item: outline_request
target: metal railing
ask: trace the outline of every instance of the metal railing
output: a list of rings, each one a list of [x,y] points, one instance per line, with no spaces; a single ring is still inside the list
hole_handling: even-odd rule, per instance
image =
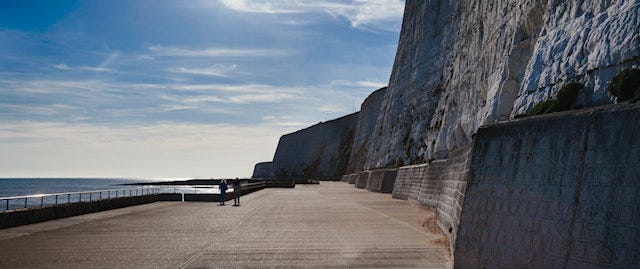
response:
[[[100,190],[96,190],[77,192],[72,192],[48,194],[41,194],[21,196],[5,197],[0,197],[0,206],[5,205],[0,208],[0,212],[9,210],[33,208],[41,208],[45,206],[76,203],[112,199],[123,197],[130,197],[155,194],[160,194],[161,187],[137,187],[139,188]]]

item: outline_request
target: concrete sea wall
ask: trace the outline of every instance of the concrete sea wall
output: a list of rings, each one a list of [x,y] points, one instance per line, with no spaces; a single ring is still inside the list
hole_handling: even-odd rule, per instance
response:
[[[640,268],[640,140],[640,106],[627,105],[558,114],[489,126],[480,129],[475,139],[458,237],[454,253],[455,268]]]
[[[160,194],[147,195],[128,197],[124,197],[93,201],[47,206],[42,208],[10,211],[0,213],[0,229],[46,221],[74,216],[125,207],[150,203],[157,202],[162,198]]]
[[[0,229],[29,224],[52,220],[75,216],[131,206],[139,205],[161,201],[189,201],[216,202],[220,201],[220,194],[172,193],[161,193],[157,194],[123,197],[64,204],[51,205],[39,208],[24,209],[0,212]],[[266,186],[265,182],[255,182],[251,183],[242,184],[241,191],[241,195],[245,195],[257,191],[264,189]],[[233,200],[233,192],[228,192],[225,201]]]

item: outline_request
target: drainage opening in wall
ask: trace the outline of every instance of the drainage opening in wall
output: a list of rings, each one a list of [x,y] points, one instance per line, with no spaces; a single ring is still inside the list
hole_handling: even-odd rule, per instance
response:
[[[448,230],[448,231],[451,235],[452,231],[452,227],[451,226]]]

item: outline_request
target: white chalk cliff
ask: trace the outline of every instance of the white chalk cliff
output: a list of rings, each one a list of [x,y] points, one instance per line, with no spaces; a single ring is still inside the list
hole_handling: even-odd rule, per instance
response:
[[[623,69],[640,66],[640,41],[639,34],[640,0],[450,0],[407,0],[398,49],[388,89],[385,94],[373,134],[368,142],[365,168],[402,165],[446,157],[449,151],[469,145],[473,135],[481,125],[512,118],[527,111],[530,107],[554,95],[564,84],[575,81],[586,85],[576,101],[582,106],[600,105],[614,102],[606,88],[613,76]]]

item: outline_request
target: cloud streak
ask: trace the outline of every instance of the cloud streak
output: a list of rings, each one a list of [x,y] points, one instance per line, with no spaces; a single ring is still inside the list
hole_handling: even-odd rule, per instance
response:
[[[187,48],[164,46],[155,45],[148,48],[151,53],[155,56],[174,57],[282,57],[291,55],[291,52],[277,49],[244,49],[222,48],[191,49]]]
[[[371,27],[384,30],[393,31],[399,31],[399,27],[389,27],[388,23],[394,21],[396,25],[402,18],[404,10],[404,1],[400,0],[362,0],[340,1],[292,0],[219,0],[226,8],[241,12],[276,14],[281,13],[310,13],[325,12],[337,17],[343,17],[350,21],[352,26],[358,28],[364,28]]]
[[[222,65],[216,65],[206,68],[190,68],[182,67],[169,69],[170,72],[183,74],[198,75],[218,77],[228,77],[230,73],[236,69],[237,65],[233,64],[228,66]]]
[[[65,64],[60,63],[62,64],[57,64],[53,66],[55,69],[62,70],[78,71],[99,72],[112,72],[116,70],[110,68],[99,66],[83,66],[71,67]]]

